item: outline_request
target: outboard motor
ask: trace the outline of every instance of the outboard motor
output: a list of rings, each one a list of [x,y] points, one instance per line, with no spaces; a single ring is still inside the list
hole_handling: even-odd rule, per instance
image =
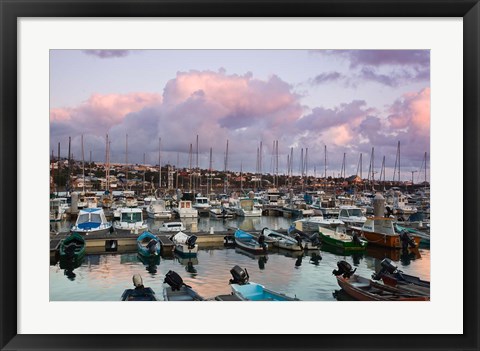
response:
[[[188,244],[188,249],[190,249],[190,250],[194,248],[196,243],[197,237],[198,236],[192,235],[191,236],[190,235],[186,241],[187,246]]]
[[[400,239],[402,243],[402,249],[405,250],[410,246],[411,248],[415,248],[416,246],[415,241],[409,236],[407,231],[406,230],[402,230],[404,231],[400,232]]]
[[[246,269],[242,269],[240,266],[236,265],[230,270],[231,276],[232,274],[233,279],[230,279],[229,283],[232,284],[246,285],[249,281],[249,275]]]
[[[158,243],[158,241],[154,239],[153,239],[151,240],[150,240],[146,247],[150,253],[151,254],[155,254],[156,252],[156,247]]]
[[[64,247],[64,250],[68,258],[69,256],[69,258],[73,257],[76,249],[76,243],[74,242],[72,242],[70,243]]]
[[[383,269],[384,269],[388,272],[392,274],[396,272],[397,270],[397,268],[390,259],[386,258],[381,261],[382,270]]]
[[[319,238],[319,234],[317,233],[315,233],[311,235],[310,238],[309,238],[313,245],[317,246],[317,247],[321,245],[320,239]]]
[[[393,264],[391,260],[387,258],[381,261],[381,263],[382,269],[377,273],[373,273],[372,275],[372,279],[376,280],[380,280],[384,274],[388,272],[388,273],[393,274],[397,272],[397,267]]]
[[[358,232],[354,232],[352,238],[352,242],[357,245],[361,245],[361,241],[357,233]]]
[[[267,246],[265,242],[265,237],[263,233],[263,229],[262,231],[262,235],[261,233],[259,237],[258,236],[258,241],[260,245],[263,249],[265,251],[267,251]]]
[[[181,286],[191,287],[183,283],[183,279],[175,272],[171,270],[166,274],[164,281],[164,283],[167,283],[172,289],[172,291],[180,290]]]
[[[342,275],[343,277],[348,279],[349,278],[355,273],[356,269],[352,270],[352,266],[347,262],[343,260],[338,262],[337,261],[338,270],[333,270],[332,273],[333,274],[336,276]]]
[[[299,247],[303,250],[302,239],[300,235],[300,234],[297,233],[295,237],[295,241],[296,240]]]

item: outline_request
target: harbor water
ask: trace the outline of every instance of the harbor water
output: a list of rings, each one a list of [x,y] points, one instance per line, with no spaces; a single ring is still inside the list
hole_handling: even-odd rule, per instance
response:
[[[365,252],[348,255],[330,250],[324,246],[320,250],[301,253],[272,249],[265,255],[256,256],[237,248],[227,248],[220,245],[212,247],[201,245],[198,254],[193,258],[184,258],[174,255],[159,258],[155,261],[144,262],[137,254],[134,246],[130,252],[118,253],[87,254],[78,267],[62,267],[58,262],[50,266],[50,301],[118,301],[125,289],[133,288],[132,279],[133,274],[139,274],[143,277],[144,285],[152,288],[159,299],[163,299],[163,281],[166,273],[171,270],[181,275],[184,281],[206,299],[222,294],[228,294],[232,291],[229,285],[230,269],[236,265],[246,268],[250,276],[250,281],[259,283],[270,289],[303,300],[317,301],[348,300],[348,296],[341,291],[332,273],[339,260],[345,260],[357,269],[356,273],[365,277],[371,277],[372,273],[379,270],[381,259],[389,258],[405,273],[417,276],[430,281],[430,249],[424,248],[411,250],[407,253],[374,246],[370,246]],[[219,220],[201,217],[196,222],[200,231],[219,231],[238,227],[244,230],[260,230],[265,227],[276,230],[288,228],[292,222],[290,218],[263,216],[254,218],[241,218],[226,220]],[[67,231],[71,224],[67,221],[55,223],[55,229],[59,231]],[[161,225],[161,221],[148,220],[150,230],[156,233]],[[192,224],[186,221],[187,228]]]

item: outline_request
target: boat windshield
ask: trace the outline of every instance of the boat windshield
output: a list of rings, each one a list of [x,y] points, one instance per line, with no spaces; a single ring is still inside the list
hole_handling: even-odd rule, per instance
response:
[[[90,214],[87,213],[79,215],[78,219],[77,220],[77,224],[79,224],[84,223],[89,221],[89,215]]]
[[[129,223],[140,222],[142,221],[142,214],[139,212],[136,212],[132,213],[122,213],[121,221]]]
[[[349,210],[348,211],[350,216],[362,217],[363,215],[361,210],[359,209],[351,209]]]
[[[91,213],[91,222],[98,223],[102,223],[102,220],[100,214],[95,213]]]

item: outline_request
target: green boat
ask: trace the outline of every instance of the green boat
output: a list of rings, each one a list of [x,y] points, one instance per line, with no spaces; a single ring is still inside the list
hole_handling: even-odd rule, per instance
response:
[[[80,260],[84,257],[85,253],[85,240],[79,233],[74,233],[65,239],[64,239],[60,246],[60,259]]]
[[[320,239],[322,244],[329,245],[333,247],[337,247],[342,249],[346,251],[361,251],[366,249],[368,242],[364,239],[357,236],[350,236],[343,233],[334,231],[329,229],[321,228],[320,233]]]

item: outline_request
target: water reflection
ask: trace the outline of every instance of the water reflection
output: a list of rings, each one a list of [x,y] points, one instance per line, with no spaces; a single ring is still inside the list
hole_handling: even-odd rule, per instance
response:
[[[69,280],[74,281],[76,277],[76,275],[74,272],[75,269],[81,266],[84,260],[84,257],[80,258],[81,259],[73,258],[65,258],[61,257],[59,263],[60,261],[59,267],[63,270],[64,274]]]
[[[137,254],[136,257],[146,268],[146,271],[154,276],[157,272],[157,267],[160,263],[160,256],[157,256],[145,257],[141,255]]]
[[[196,275],[197,275],[198,271],[194,266],[199,264],[199,261],[197,257],[197,256],[184,257],[184,256],[178,254],[174,254],[176,259],[181,265],[185,267],[185,271],[191,274],[192,277]]]
[[[311,254],[310,261],[308,261],[314,265],[318,266],[320,261],[322,260],[322,258],[320,254],[315,252],[312,252]]]

